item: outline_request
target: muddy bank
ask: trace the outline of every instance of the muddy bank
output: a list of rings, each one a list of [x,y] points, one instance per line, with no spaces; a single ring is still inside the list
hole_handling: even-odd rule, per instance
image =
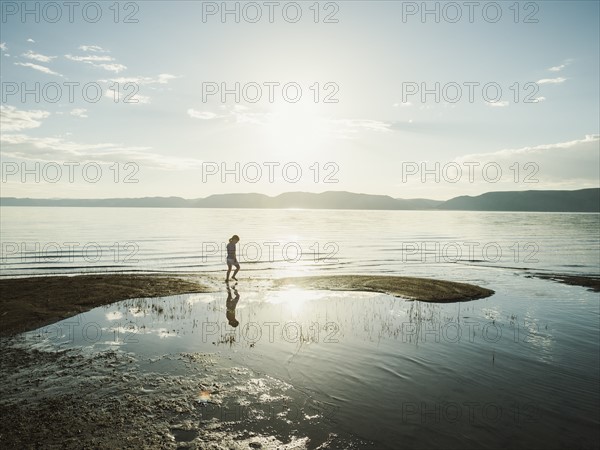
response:
[[[585,287],[592,291],[596,292],[600,292],[600,277],[594,276],[580,276],[560,274],[548,274],[537,273],[530,275],[539,278],[546,279],[569,285],[575,285]]]
[[[123,449],[221,449],[225,450],[260,449],[355,448],[367,443],[355,438],[331,435],[328,423],[335,418],[322,404],[297,391],[289,384],[249,369],[233,366],[214,353],[169,353],[146,360],[116,349],[89,354],[79,349],[57,351],[37,350],[25,345],[11,342],[12,338],[0,338],[1,381],[0,386],[0,441],[5,449],[47,448],[66,449],[96,448]]]
[[[100,275],[58,276],[11,279],[0,280],[0,336],[8,336],[38,328],[78,314],[99,306],[126,299],[164,296],[188,293],[210,292],[209,288],[197,282],[172,276],[117,274]]]
[[[343,275],[333,275],[329,276],[293,277],[274,280],[274,287],[281,287],[294,285],[306,289],[333,290],[345,290],[377,292],[428,302],[436,302],[441,303],[473,300],[487,297],[492,295],[495,291],[470,284],[431,279],[409,277],[389,276]]]
[[[9,336],[39,328],[97,307],[125,299],[155,297],[192,293],[205,293],[219,291],[223,284],[210,276],[105,274],[93,275],[36,277],[0,280],[0,336]],[[344,290],[379,292],[429,302],[452,302],[478,299],[492,295],[494,291],[469,284],[439,280],[408,277],[352,275],[331,275],[269,280],[250,280],[256,289],[269,286],[276,288],[293,285],[307,289]]]

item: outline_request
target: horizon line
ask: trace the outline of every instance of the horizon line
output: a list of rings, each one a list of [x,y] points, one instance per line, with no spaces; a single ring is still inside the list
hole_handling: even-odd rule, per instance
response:
[[[422,197],[415,197],[411,198],[395,197],[389,194],[374,194],[341,190],[342,191],[325,191],[319,192],[297,191],[288,191],[273,195],[256,192],[235,192],[210,194],[204,197],[200,197],[188,198],[175,195],[164,196],[154,195],[139,197],[99,197],[95,198],[85,197],[78,198],[68,197],[53,197],[49,198],[35,197],[0,196],[0,200],[8,199],[21,200],[130,200],[149,199],[153,198],[158,199],[164,199],[175,198],[189,201],[206,199],[215,196],[242,195],[258,195],[270,198],[275,198],[283,195],[290,194],[321,195],[331,193],[372,196],[377,197],[388,197],[394,200],[423,200],[440,202],[444,202],[461,197],[468,197],[472,198],[493,193],[513,193],[536,192],[572,192],[596,189],[600,189],[600,186],[596,187],[572,189],[530,189],[524,190],[488,191],[475,195],[462,194],[443,200],[434,199]]]

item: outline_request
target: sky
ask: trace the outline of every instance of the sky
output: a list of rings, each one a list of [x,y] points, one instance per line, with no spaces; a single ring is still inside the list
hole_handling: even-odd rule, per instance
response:
[[[391,1],[285,2],[80,2],[71,7],[63,2],[3,2],[0,38],[2,197],[85,198],[172,196],[195,198],[224,193],[262,193],[348,191],[404,198],[448,199],[460,195],[477,195],[491,191],[600,187],[599,1],[490,2],[395,2]]]

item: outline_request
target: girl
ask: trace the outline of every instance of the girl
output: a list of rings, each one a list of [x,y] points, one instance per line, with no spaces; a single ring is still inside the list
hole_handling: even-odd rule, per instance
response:
[[[225,282],[229,282],[229,276],[233,266],[237,267],[236,268],[231,278],[236,281],[238,281],[236,275],[240,268],[239,264],[236,257],[236,245],[240,240],[237,235],[233,235],[229,240],[229,242],[227,245],[227,258],[226,260],[228,268]]]

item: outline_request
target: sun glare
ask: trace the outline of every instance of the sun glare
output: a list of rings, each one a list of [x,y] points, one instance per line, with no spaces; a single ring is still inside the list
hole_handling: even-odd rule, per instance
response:
[[[294,104],[286,103],[275,106],[264,129],[266,146],[280,155],[282,152],[300,154],[304,155],[320,151],[324,146],[327,137],[326,120],[318,114],[318,105],[308,102]]]
[[[295,315],[299,313],[303,310],[306,303],[319,298],[322,297],[322,293],[307,290],[298,288],[292,288],[274,292],[269,298],[267,302],[277,304],[285,304],[286,310]]]

